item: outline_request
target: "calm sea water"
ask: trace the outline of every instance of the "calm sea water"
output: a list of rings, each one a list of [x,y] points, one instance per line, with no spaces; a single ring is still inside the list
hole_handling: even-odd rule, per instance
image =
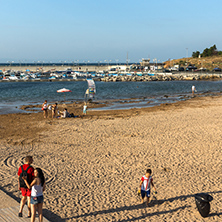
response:
[[[220,92],[222,89],[222,81],[171,81],[165,82],[158,81],[154,82],[96,82],[96,94],[95,101],[103,101],[121,99],[126,101],[126,103],[116,101],[111,104],[113,105],[105,109],[123,109],[135,107],[153,106],[168,102],[174,102],[183,99],[191,94],[191,88],[194,83],[198,92],[198,93],[213,92]],[[85,92],[88,86],[86,81],[72,81],[70,82],[0,82],[0,114],[19,112],[23,112],[18,108],[22,105],[41,104],[46,100],[50,103],[64,101],[64,93],[57,93],[57,89],[67,88],[73,91],[65,94],[66,101],[72,102],[73,101],[83,101]],[[127,103],[128,99],[134,99],[135,102]]]

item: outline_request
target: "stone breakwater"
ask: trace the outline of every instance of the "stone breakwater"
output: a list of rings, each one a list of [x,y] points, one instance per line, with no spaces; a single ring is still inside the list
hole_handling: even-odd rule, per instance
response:
[[[99,80],[106,82],[126,81],[175,81],[182,80],[180,81],[187,80],[191,81],[194,80],[215,80],[222,79],[222,74],[200,74],[196,73],[194,74],[189,73],[171,74],[159,73],[157,74],[152,75],[154,76],[149,75],[145,75],[139,76],[135,75],[131,76],[111,76],[102,78]]]

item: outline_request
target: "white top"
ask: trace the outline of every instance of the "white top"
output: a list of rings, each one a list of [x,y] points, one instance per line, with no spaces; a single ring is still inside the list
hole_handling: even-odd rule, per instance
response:
[[[68,117],[69,115],[68,111],[64,110],[62,113],[61,117],[64,118]]]
[[[31,192],[31,196],[37,197],[38,196],[42,196],[43,194],[43,186],[39,185],[33,185],[32,188]]]
[[[43,109],[47,109],[48,106],[46,102],[43,106]]]
[[[143,182],[141,188],[141,190],[147,191],[150,190],[150,185],[153,180],[151,176],[148,178],[144,175],[141,179]]]

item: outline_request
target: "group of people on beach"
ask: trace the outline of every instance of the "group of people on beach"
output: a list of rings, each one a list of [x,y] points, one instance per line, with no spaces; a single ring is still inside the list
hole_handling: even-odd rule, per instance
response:
[[[43,222],[43,215],[42,211],[43,207],[43,192],[45,191],[46,187],[44,174],[41,168],[34,168],[30,165],[33,163],[33,156],[25,156],[25,163],[19,167],[18,172],[18,189],[21,191],[22,197],[20,204],[20,207],[18,216],[23,218],[23,209],[27,200],[28,214],[28,218],[31,218],[31,222],[35,222],[36,211],[38,211],[39,222]],[[151,193],[151,185],[153,188],[156,194],[157,192],[153,182],[152,173],[151,169],[147,169],[145,175],[143,175],[140,181],[138,193],[141,197],[142,203],[144,203],[144,199],[146,196],[146,204],[149,205],[149,200]]]
[[[68,108],[64,108],[64,110],[62,111],[57,111],[58,107],[58,103],[56,103],[52,105],[48,105],[47,100],[45,100],[45,101],[42,105],[42,109],[44,118],[47,118],[48,116],[48,110],[51,110],[52,114],[52,118],[57,118],[55,117],[64,118],[71,117],[75,117],[74,114],[70,114],[67,109]],[[83,108],[83,114],[86,115],[87,109],[87,105],[85,101]]]
[[[52,118],[58,117],[57,115],[57,110],[58,106],[57,106],[58,104],[56,103],[52,105],[48,106],[47,100],[45,100],[45,101],[42,105],[42,109],[44,118],[47,118],[48,116],[48,110],[51,110],[52,112]],[[67,112],[67,108],[63,108],[65,109],[62,111],[58,111],[58,115],[60,115],[59,117],[64,118],[71,117],[68,111]],[[194,97],[194,93],[197,92],[196,88],[193,84],[191,88],[192,92],[192,97]],[[87,105],[85,101],[84,103],[83,110],[83,114],[86,115],[87,109]]]
[[[25,164],[21,165],[18,170],[18,187],[22,194],[22,198],[20,204],[19,215],[17,216],[22,217],[23,215],[23,209],[27,200],[28,212],[28,217],[31,218],[31,222],[35,222],[36,212],[38,210],[39,221],[42,222],[43,220],[42,210],[43,206],[43,192],[46,186],[45,183],[45,178],[43,172],[40,168],[34,168],[30,165],[34,162],[32,156],[26,156],[25,160]],[[152,175],[151,177],[152,171],[151,169],[147,169],[145,173],[142,177],[139,185],[138,194],[141,198],[143,204],[146,196],[146,204],[149,205],[149,200],[151,193],[151,186],[153,187],[155,195],[157,193],[156,188],[154,185]],[[44,118],[47,118],[48,114],[48,106],[46,99],[42,106]],[[52,114],[52,118],[56,117],[57,107],[57,102],[51,106]],[[62,118],[66,118],[69,114],[66,108],[60,113]],[[87,115],[86,114],[87,106],[85,102],[83,109],[83,114]],[[197,90],[194,85],[192,87],[192,97]]]
[[[47,100],[45,100],[45,101],[42,105],[43,114],[44,118],[47,118],[48,116],[48,110],[51,110],[52,114],[52,118],[61,117],[61,118],[65,118],[70,117],[70,115],[67,109],[68,108],[64,108],[64,110],[62,111],[58,111],[58,112],[57,114],[58,104],[56,103],[52,105],[48,105]]]
[[[59,104],[56,103],[50,106],[49,107],[46,99],[42,105],[42,109],[44,118],[47,118],[48,116],[48,110],[51,110],[52,112],[52,118],[56,117],[57,105]]]
[[[44,174],[41,168],[36,168],[34,169],[31,165],[33,162],[33,157],[31,156],[26,156],[25,159],[25,163],[19,167],[18,172],[18,189],[21,191],[22,197],[20,204],[19,214],[18,215],[19,217],[23,217],[23,209],[26,202],[27,200],[28,212],[28,218],[31,218],[31,222],[34,222],[35,220],[36,215],[36,211],[38,211],[39,222],[43,222],[43,213],[42,215],[43,202],[44,198],[43,197],[43,190],[44,192],[46,187],[45,183],[45,179]]]

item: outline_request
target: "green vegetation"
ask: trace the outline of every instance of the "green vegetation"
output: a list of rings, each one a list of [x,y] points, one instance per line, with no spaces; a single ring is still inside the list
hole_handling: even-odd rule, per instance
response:
[[[218,51],[216,47],[216,45],[213,45],[212,47],[204,49],[205,50],[201,53],[198,51],[192,53],[192,56],[193,58],[206,57],[221,55],[222,55],[222,51]]]
[[[207,71],[211,71],[215,68],[217,67],[222,69],[222,56],[221,54],[217,54],[219,55],[204,57],[196,58],[190,57],[186,58],[174,59],[169,61],[169,60],[165,62],[165,66],[163,67],[167,68],[171,67],[175,65],[179,65],[180,67],[184,67],[185,69],[188,65],[192,64],[192,65],[197,67],[197,69],[199,69],[203,68],[207,70]]]
[[[165,68],[173,67],[174,65],[178,65],[185,68],[189,66],[190,65],[197,67],[197,69],[205,70],[207,71],[211,71],[216,68],[218,68],[222,69],[222,51],[218,51],[216,45],[213,45],[212,47],[204,49],[204,50],[201,54],[199,51],[193,52],[192,57],[183,58],[170,60],[166,61],[164,67]]]

